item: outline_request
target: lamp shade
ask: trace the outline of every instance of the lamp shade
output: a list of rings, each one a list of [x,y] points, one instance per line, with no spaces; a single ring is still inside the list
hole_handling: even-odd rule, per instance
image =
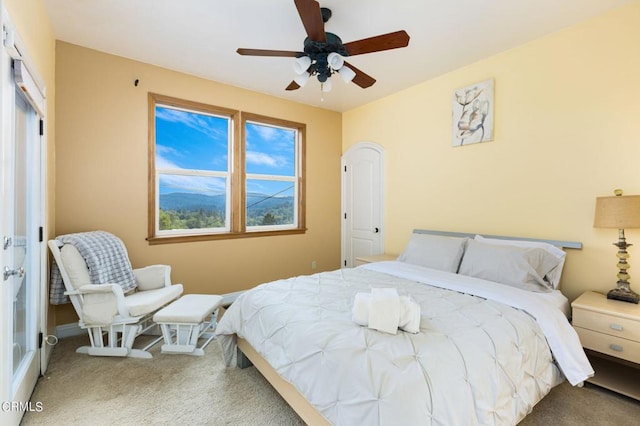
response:
[[[309,67],[311,64],[311,59],[307,56],[302,56],[297,58],[296,58],[293,65],[294,71],[296,74],[301,75],[306,72]]]
[[[344,63],[344,59],[343,58],[340,54],[334,52],[330,52],[327,58],[327,60],[329,65],[332,69],[337,70],[341,69]]]
[[[310,77],[310,74],[306,71],[301,74],[295,77],[294,80],[300,87],[304,87]]]
[[[597,197],[595,210],[594,227],[603,228],[628,229],[629,228],[640,228],[640,195],[626,196],[615,196]]]
[[[330,92],[332,88],[332,83],[331,78],[327,78],[323,83],[322,81],[321,88],[322,92]]]
[[[340,69],[339,73],[344,81],[344,82],[348,83],[352,81],[356,74],[352,69],[346,66],[344,66]]]

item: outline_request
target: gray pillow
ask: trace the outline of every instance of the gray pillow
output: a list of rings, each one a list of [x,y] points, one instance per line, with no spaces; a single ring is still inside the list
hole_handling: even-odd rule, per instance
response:
[[[522,247],[481,243],[475,240],[469,240],[459,270],[460,274],[466,275],[504,284],[526,290],[540,292],[552,291],[553,285],[544,279],[545,275],[559,264],[560,260],[542,248]]]
[[[464,250],[466,242],[469,238],[462,238],[441,236],[426,234],[412,234],[408,243],[398,260],[404,262],[439,270],[456,273],[458,269]]]
[[[566,253],[560,248],[544,242],[520,240],[510,240],[491,238],[487,238],[477,234],[473,240],[487,244],[491,244],[507,246],[542,248],[554,257],[558,258],[559,262],[558,266],[549,271],[544,278],[547,281],[551,283],[554,289],[558,289],[563,269],[566,256]]]

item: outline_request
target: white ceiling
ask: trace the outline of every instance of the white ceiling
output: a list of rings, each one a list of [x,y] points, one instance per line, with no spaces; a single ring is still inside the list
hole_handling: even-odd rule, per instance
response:
[[[403,29],[411,36],[409,46],[405,48],[351,57],[349,62],[376,79],[376,84],[366,89],[337,80],[321,102],[320,85],[315,79],[297,91],[284,91],[293,78],[293,58],[240,56],[235,52],[238,47],[302,51],[305,32],[292,0],[44,0],[54,27],[56,38],[63,41],[228,84],[336,111],[345,111],[409,87],[483,58],[514,47],[635,0],[322,0],[320,5],[331,9],[334,15],[325,25],[325,30],[339,35],[344,43]]]

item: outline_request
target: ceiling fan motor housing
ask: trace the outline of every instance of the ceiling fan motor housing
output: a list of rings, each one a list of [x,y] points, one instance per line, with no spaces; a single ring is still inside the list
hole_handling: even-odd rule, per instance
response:
[[[321,7],[320,10],[323,22],[325,23],[331,18],[332,14],[331,10],[329,8]]]
[[[328,61],[328,55],[331,53],[336,53],[345,57],[350,55],[344,47],[340,38],[336,35],[332,33],[326,32],[326,42],[320,42],[312,40],[307,37],[304,42],[304,52],[312,61],[307,72],[312,75],[317,75],[317,77],[320,82],[324,82],[329,78],[333,71],[329,66]]]
[[[350,55],[344,46],[341,39],[336,35],[332,33],[326,32],[326,42],[313,41],[307,37],[304,41],[304,52],[313,59],[313,55],[323,54],[321,53],[328,54],[334,52],[344,56]]]

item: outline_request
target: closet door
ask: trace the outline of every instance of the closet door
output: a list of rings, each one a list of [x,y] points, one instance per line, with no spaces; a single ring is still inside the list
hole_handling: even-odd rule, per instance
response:
[[[343,156],[342,165],[343,169],[342,190],[343,219],[342,234],[342,267],[354,267],[356,257],[384,253],[384,224],[383,181],[384,151],[379,145],[369,142],[361,142],[351,147]]]

